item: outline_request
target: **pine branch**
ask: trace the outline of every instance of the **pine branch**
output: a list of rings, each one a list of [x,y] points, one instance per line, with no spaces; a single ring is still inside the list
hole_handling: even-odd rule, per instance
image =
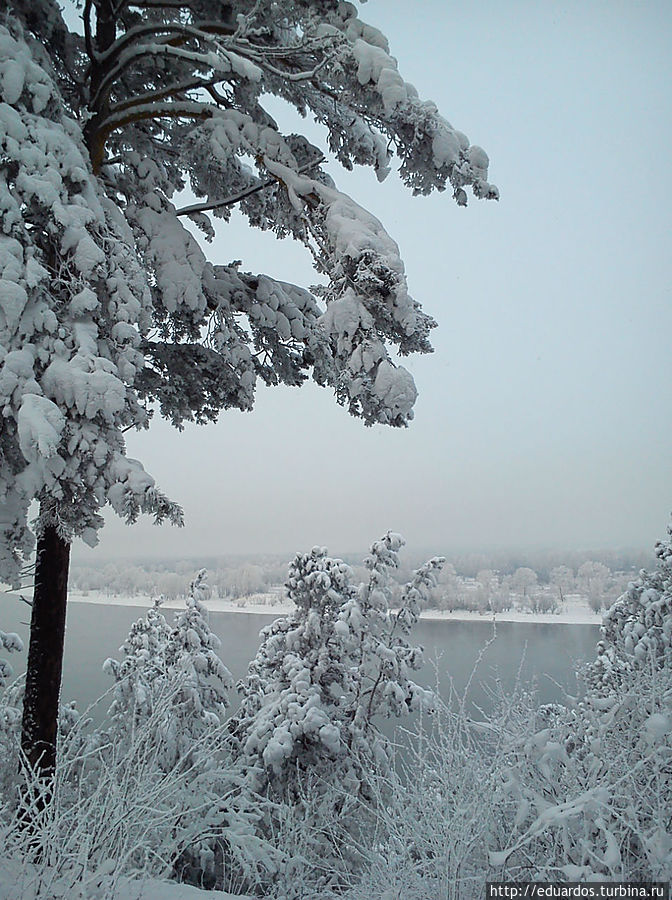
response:
[[[135,26],[127,31],[104,52],[97,57],[102,64],[107,64],[110,59],[118,59],[127,47],[133,44],[139,38],[147,36],[158,36],[162,34],[203,39],[211,39],[213,35],[233,36],[235,30],[229,26],[215,22],[203,21],[190,25],[175,23],[154,23]],[[162,2],[159,7],[166,6]],[[176,8],[181,8],[181,4]]]
[[[120,58],[115,67],[104,74],[90,103],[90,108],[98,110],[108,97],[114,84],[120,77],[136,60],[143,59],[150,55],[155,57],[166,56],[180,59],[209,70],[213,68],[212,60],[208,55],[194,51],[190,51],[174,46],[170,43],[142,43],[127,54]]]
[[[109,115],[100,122],[96,122],[89,143],[89,150],[94,174],[98,174],[103,164],[104,149],[107,138],[112,132],[135,122],[156,120],[160,118],[187,118],[206,119],[211,117],[216,109],[212,106],[194,101],[185,101],[181,102],[144,104],[129,111],[123,111]]]
[[[271,178],[259,184],[218,201],[201,203],[182,208],[176,211],[176,216],[187,216],[212,210],[234,205],[247,197],[259,192],[278,183],[278,178]],[[296,175],[301,175],[324,162],[326,157],[321,156],[305,164],[296,171]]]
[[[110,109],[110,114],[115,114],[144,104],[153,103],[168,97],[181,95],[191,90],[202,88],[211,93],[211,86],[221,79],[217,77],[210,80],[206,80],[201,78],[195,78],[176,83],[152,93],[147,93],[133,99],[122,101],[113,105]],[[224,103],[227,98],[221,97],[218,102]]]

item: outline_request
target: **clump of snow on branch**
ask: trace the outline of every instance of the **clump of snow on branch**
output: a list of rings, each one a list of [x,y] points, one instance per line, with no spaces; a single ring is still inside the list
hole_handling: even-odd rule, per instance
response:
[[[0,630],[0,648],[9,652],[19,652],[24,649],[22,640],[16,633],[10,632],[4,632]],[[0,689],[4,687],[8,679],[12,674],[12,666],[4,659],[0,658]]]

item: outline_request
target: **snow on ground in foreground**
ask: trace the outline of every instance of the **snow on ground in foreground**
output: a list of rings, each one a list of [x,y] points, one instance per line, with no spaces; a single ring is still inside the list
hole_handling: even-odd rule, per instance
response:
[[[109,900],[253,900],[245,895],[234,895],[220,891],[204,891],[189,885],[152,879],[148,880],[137,880],[119,876],[113,889],[110,881],[106,886],[104,882],[99,889],[94,883],[98,880],[93,877],[81,896]],[[33,900],[37,897],[41,900],[69,900],[80,895],[78,889],[80,885],[73,886],[71,879],[40,877],[31,868],[0,857],[0,899],[5,900]]]
[[[570,595],[557,613],[535,613],[518,609],[512,609],[496,614],[462,610],[447,611],[437,610],[426,610],[421,613],[421,618],[431,620],[486,621],[511,622],[564,624],[586,624],[599,625],[602,621],[602,614],[594,612],[579,595]],[[206,604],[211,611],[259,614],[275,616],[285,615],[293,610],[293,606],[285,600],[279,600],[277,593],[255,594],[241,602],[215,597],[211,598]],[[111,596],[103,592],[91,591],[86,594],[70,592],[68,601],[98,604],[149,607],[153,604],[153,598],[139,594],[134,596],[116,595]],[[167,609],[185,609],[184,599],[166,601],[162,606]]]

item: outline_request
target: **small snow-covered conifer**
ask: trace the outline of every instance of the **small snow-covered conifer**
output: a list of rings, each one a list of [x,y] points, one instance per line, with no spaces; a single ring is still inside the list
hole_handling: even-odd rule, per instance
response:
[[[175,735],[174,747],[175,761],[186,757],[203,731],[223,724],[228,702],[228,692],[233,686],[232,676],[217,654],[222,642],[210,629],[207,609],[204,604],[210,594],[205,570],[201,570],[191,584],[185,611],[178,614],[168,642],[166,656],[166,675],[177,687],[173,705],[173,721],[170,726]]]
[[[315,548],[309,553],[298,555],[291,564],[287,584],[288,597],[296,604],[295,612],[264,629],[261,647],[241,687],[242,705],[234,726],[242,761],[254,790],[291,797],[300,782],[302,772],[310,772],[357,795],[367,779],[361,764],[386,765],[387,743],[374,722],[376,716],[401,716],[420,707],[430,694],[412,681],[411,674],[421,665],[421,650],[410,646],[405,638],[419,615],[419,600],[433,587],[442,559],[433,559],[420,569],[402,591],[401,608],[395,613],[388,608],[393,585],[389,574],[396,568],[403,538],[390,532],[374,544],[365,562],[370,574],[367,582],[355,585],[351,568],[342,561],[328,557],[324,548]]]
[[[282,896],[293,898],[334,886],[356,863],[352,840],[367,818],[372,799],[371,778],[389,769],[389,743],[375,723],[379,716],[401,716],[419,707],[433,695],[413,682],[412,673],[421,665],[421,649],[412,646],[405,640],[419,614],[420,602],[432,588],[442,560],[433,559],[414,574],[413,579],[401,589],[401,607],[394,613],[390,608],[390,598],[399,596],[399,587],[391,578],[403,540],[390,532],[374,544],[366,561],[369,579],[357,585],[352,569],[341,560],[330,558],[323,547],[296,556],[290,567],[286,589],[297,610],[262,630],[263,641],[240,687],[243,704],[231,727],[238,749],[238,763],[249,791],[279,805],[278,812],[259,824],[269,840],[281,834],[279,849],[286,850],[283,828],[296,837],[301,834],[299,855],[308,861],[301,877],[289,877],[282,885]]]
[[[161,610],[162,597],[157,597],[145,616],[135,622],[120,649],[123,655],[121,661],[110,658],[104,662],[104,671],[115,679],[112,702],[109,713],[114,731],[123,734],[141,726],[152,716],[155,693],[165,685],[167,673],[167,654],[172,632]]]
[[[126,732],[142,726],[151,718],[156,726],[157,717],[153,715],[158,698],[163,712],[156,738],[161,748],[161,764],[166,772],[180,762],[184,767],[190,763],[192,751],[205,731],[215,729],[223,723],[228,702],[227,693],[233,684],[232,677],[217,653],[222,642],[211,630],[204,601],[210,595],[205,570],[201,570],[191,584],[185,611],[178,614],[172,628],[167,622],[160,608],[163,598],[158,598],[145,617],[135,622],[121,649],[125,656],[120,662],[109,658],[103,668],[115,678],[114,699],[109,711],[113,731]]]

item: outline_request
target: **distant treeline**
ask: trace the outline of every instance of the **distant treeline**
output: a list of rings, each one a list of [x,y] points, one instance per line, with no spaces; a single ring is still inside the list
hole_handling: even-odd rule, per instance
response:
[[[428,605],[440,609],[472,609],[482,611],[501,611],[517,605],[537,612],[554,611],[571,595],[579,594],[596,610],[610,606],[642,568],[651,568],[653,555],[636,551],[573,552],[539,551],[527,554],[497,553],[471,553],[451,556],[445,566]],[[169,600],[177,600],[188,595],[190,582],[199,569],[207,568],[212,592],[219,597],[239,601],[252,595],[267,594],[269,603],[280,599],[289,561],[284,555],[186,559],[175,561],[115,560],[92,565],[72,564],[71,589],[79,593],[98,592],[109,595],[140,596],[163,596]],[[396,575],[400,583],[406,581],[419,563],[409,553]],[[353,567],[360,576],[361,557]]]

